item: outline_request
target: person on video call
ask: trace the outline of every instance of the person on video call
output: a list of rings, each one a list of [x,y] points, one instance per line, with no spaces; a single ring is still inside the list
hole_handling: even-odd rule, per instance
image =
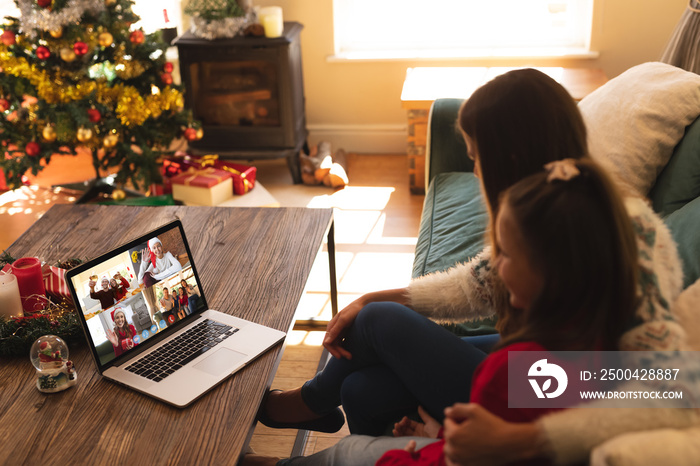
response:
[[[165,310],[164,315],[167,320],[171,314],[172,315],[173,311],[176,307],[176,298],[169,292],[168,288],[164,287],[163,290],[163,296],[160,300],[161,307]]]
[[[163,247],[161,242],[156,236],[148,241],[148,247],[142,251],[142,263],[139,272],[138,282],[146,287],[149,287],[161,280],[168,277],[182,269],[181,265],[173,255],[172,253],[163,251]],[[151,251],[153,252],[155,258],[151,259]]]
[[[186,310],[188,315],[192,314],[196,310],[199,298],[199,293],[196,288],[189,285],[183,278],[181,281],[181,285],[186,291],[188,298],[188,309]]]
[[[126,296],[130,284],[125,278],[121,276],[120,272],[117,272],[110,281],[110,289],[112,289],[114,293],[115,300],[119,301]]]
[[[91,299],[99,300],[101,304],[101,308],[104,310],[110,307],[115,304],[116,300],[115,294],[113,289],[109,287],[110,282],[107,276],[103,276],[101,280],[101,289],[95,292],[96,281],[92,280],[89,281],[90,295]]]
[[[115,356],[119,356],[124,352],[132,348],[137,344],[133,339],[137,333],[135,327],[127,321],[124,311],[120,307],[113,312],[112,316],[114,323],[114,329],[106,329],[107,337],[112,344],[115,352]]]

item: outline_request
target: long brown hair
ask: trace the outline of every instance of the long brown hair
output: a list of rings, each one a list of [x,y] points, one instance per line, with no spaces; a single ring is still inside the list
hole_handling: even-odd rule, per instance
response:
[[[121,312],[124,316],[124,325],[123,329],[126,334],[126,338],[133,338],[134,334],[131,330],[124,311],[120,309],[119,309],[115,311],[115,328],[117,336],[120,342],[123,339],[118,331],[122,329],[116,325],[116,314]]]
[[[523,180],[505,191],[500,202],[508,206],[528,248],[529,256],[535,261],[544,281],[543,290],[528,311],[507,311],[503,321],[516,325],[506,325],[501,346],[518,341],[536,341],[551,350],[617,349],[619,338],[632,321],[636,307],[636,296],[638,255],[634,231],[621,197],[608,175],[592,160],[571,161],[581,173],[567,181],[559,179],[548,180],[548,172],[542,171]]]
[[[490,235],[493,237],[500,193],[527,176],[539,172],[546,163],[564,158],[580,158],[588,155],[585,124],[574,100],[562,86],[544,73],[534,69],[521,69],[511,71],[495,78],[478,89],[463,103],[458,116],[458,125],[463,133],[475,143],[476,154],[470,154],[479,165],[481,182],[490,216]]]

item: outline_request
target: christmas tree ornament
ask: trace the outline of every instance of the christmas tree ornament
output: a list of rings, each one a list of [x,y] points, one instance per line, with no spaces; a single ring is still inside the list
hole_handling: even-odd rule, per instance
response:
[[[88,142],[91,138],[92,140],[93,133],[91,129],[83,127],[80,127],[77,131],[76,136],[79,142]]]
[[[163,66],[163,71],[166,73],[172,73],[174,68],[173,64],[170,62],[166,62]]]
[[[51,6],[52,0],[37,0],[37,5],[42,8],[47,8]]]
[[[61,27],[60,27],[53,29],[49,30],[49,34],[54,38],[61,38],[63,34],[63,28]]]
[[[115,3],[116,5],[117,0],[105,0],[105,5],[110,6],[114,5]]]
[[[15,45],[16,41],[16,38],[15,33],[9,30],[5,30],[0,37],[1,37],[2,43],[6,46],[10,46]]]
[[[197,37],[210,40],[221,38],[230,38],[235,36],[244,30],[247,25],[255,22],[256,14],[251,8],[246,9],[241,7],[238,0],[190,0],[184,10],[186,14],[191,16],[191,31]]]
[[[98,35],[98,44],[102,47],[108,47],[112,45],[114,41],[114,39],[111,33],[107,32],[104,32]]]
[[[4,112],[8,110],[9,109],[11,104],[10,103],[7,99],[1,98],[0,101],[0,112]]]
[[[196,136],[196,140],[201,140],[203,137],[204,133],[202,128],[197,128],[195,136]]]
[[[173,79],[171,74],[169,73],[164,73],[162,74],[161,75],[161,81],[166,85],[170,85],[173,83]]]
[[[188,141],[192,141],[196,140],[196,130],[193,128],[187,128],[184,132],[184,136]]]
[[[73,62],[76,58],[76,56],[73,50],[69,48],[61,48],[59,52],[60,58],[67,63],[69,63]]]
[[[39,144],[33,141],[26,143],[25,150],[26,154],[31,157],[35,157],[35,156],[39,155],[41,148]]]
[[[126,194],[124,190],[117,188],[115,188],[111,194],[111,198],[115,201],[121,201],[125,199],[126,198]]]
[[[87,110],[88,117],[90,122],[95,123],[99,122],[101,119],[101,115],[100,113],[97,109],[91,108]]]
[[[75,385],[77,381],[77,373],[73,364],[69,359],[68,345],[59,337],[55,335],[44,335],[36,340],[33,344],[30,350],[30,359],[36,370],[37,378],[36,386],[39,391],[45,393],[53,393],[61,391],[71,387]]]
[[[144,34],[142,30],[136,30],[130,33],[129,39],[133,44],[138,45],[143,43],[145,38]]]
[[[50,56],[50,52],[48,48],[44,46],[38,46],[36,50],[36,54],[37,58],[41,60],[45,60],[49,58]]]
[[[85,55],[88,51],[88,47],[86,43],[81,41],[79,41],[74,44],[73,49],[75,53],[78,57]]]
[[[57,139],[57,134],[53,126],[49,125],[48,125],[43,128],[42,132],[42,136],[45,141],[49,142],[53,142]]]
[[[103,146],[108,149],[115,147],[118,142],[118,136],[115,134],[109,134],[103,138]]]

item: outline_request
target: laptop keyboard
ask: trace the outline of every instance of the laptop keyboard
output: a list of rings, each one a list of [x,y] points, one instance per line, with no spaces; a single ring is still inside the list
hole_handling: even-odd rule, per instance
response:
[[[206,319],[169,342],[168,342],[138,361],[126,367],[126,370],[154,381],[159,382],[199,356],[205,353],[239,330],[239,329],[222,323]]]

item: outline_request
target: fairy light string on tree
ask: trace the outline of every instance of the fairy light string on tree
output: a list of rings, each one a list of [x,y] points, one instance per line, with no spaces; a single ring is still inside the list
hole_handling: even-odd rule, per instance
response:
[[[27,170],[37,175],[57,154],[75,155],[80,147],[90,151],[96,178],[115,170],[117,184],[131,183],[135,188],[144,188],[161,179],[158,158],[167,151],[173,140],[183,137],[188,129],[201,130],[200,124],[192,120],[191,112],[185,110],[181,87],[173,84],[172,65],[166,61],[165,52],[168,46],[160,37],[160,33],[148,34],[133,26],[140,18],[131,10],[131,0],[15,0],[21,12],[20,18],[6,17],[0,42],[0,143],[5,151],[0,163],[9,187],[18,187]]]

